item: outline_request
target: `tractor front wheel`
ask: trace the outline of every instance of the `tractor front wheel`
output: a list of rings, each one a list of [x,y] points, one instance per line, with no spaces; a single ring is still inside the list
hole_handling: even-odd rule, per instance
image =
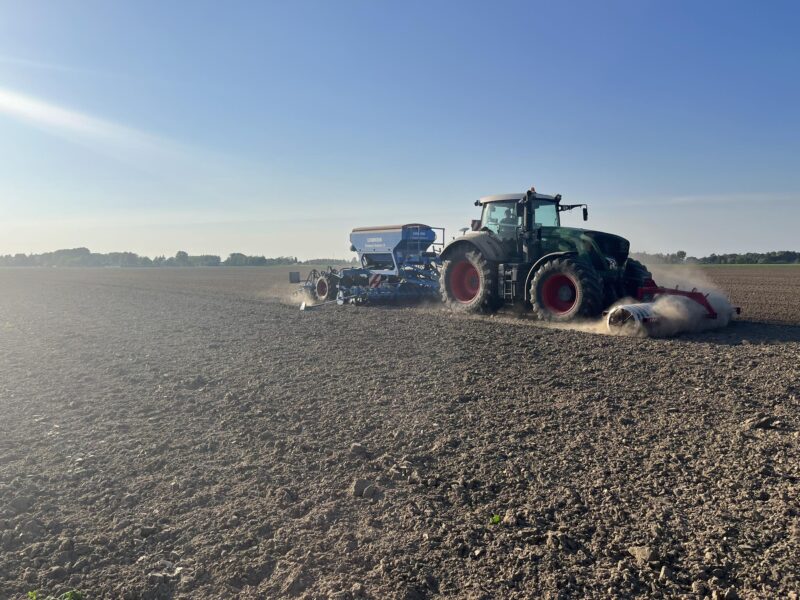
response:
[[[443,302],[451,309],[458,312],[471,312],[492,311],[497,308],[497,304],[494,279],[496,269],[478,250],[458,252],[443,262],[440,275],[440,292]]]
[[[563,322],[582,317],[595,317],[602,311],[603,289],[601,281],[591,265],[573,258],[561,258],[547,261],[537,269],[530,283],[530,296],[533,312],[539,319],[547,321]]]

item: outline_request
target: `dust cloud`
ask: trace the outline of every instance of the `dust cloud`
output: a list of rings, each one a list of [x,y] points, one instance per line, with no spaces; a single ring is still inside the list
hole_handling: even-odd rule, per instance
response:
[[[315,304],[315,300],[312,295],[307,293],[303,290],[295,290],[293,291],[287,291],[279,295],[275,296],[281,304],[293,306],[299,308],[303,302],[308,306],[311,306]]]
[[[662,296],[656,299],[652,310],[660,320],[648,332],[651,337],[664,337],[686,332],[695,332],[726,327],[731,321],[734,310],[729,300],[723,291],[719,289],[703,271],[690,265],[677,267],[667,267],[656,265],[650,268],[656,282],[661,286],[667,288],[678,288],[685,291],[696,290],[706,295],[709,303],[717,314],[715,319],[707,318],[707,310],[694,300],[680,296]]]
[[[651,337],[666,337],[688,332],[694,332],[725,327],[730,323],[733,310],[730,303],[726,297],[717,291],[706,292],[698,289],[707,295],[708,302],[717,314],[717,318],[708,318],[707,309],[694,300],[681,296],[659,296],[653,305],[653,312],[657,319],[655,323],[647,327],[646,334]]]

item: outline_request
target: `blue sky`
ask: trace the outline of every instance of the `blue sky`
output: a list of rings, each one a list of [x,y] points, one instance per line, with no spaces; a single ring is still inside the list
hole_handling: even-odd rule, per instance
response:
[[[96,251],[129,250],[144,254],[248,252],[267,255],[346,256],[350,227],[417,220],[447,227],[453,233],[477,214],[472,202],[481,195],[536,189],[590,205],[590,227],[622,234],[639,250],[709,252],[800,249],[800,6],[790,2],[381,2],[377,1],[207,2],[0,1],[0,253],[33,252],[84,245]],[[577,214],[567,224],[582,226]]]

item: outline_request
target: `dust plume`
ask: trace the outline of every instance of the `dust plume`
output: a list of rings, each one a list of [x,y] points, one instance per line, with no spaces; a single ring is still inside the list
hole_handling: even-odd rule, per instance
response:
[[[709,277],[707,273],[700,268],[690,264],[678,265],[647,265],[648,270],[652,273],[653,278],[661,287],[678,287],[684,290],[690,290],[695,288],[706,293],[723,293],[713,280]]]
[[[306,306],[313,306],[317,304],[317,299],[310,293],[303,289],[299,290],[294,290],[290,291],[276,290],[271,293],[271,297],[278,300],[279,303],[297,308],[299,308],[304,302]]]
[[[734,310],[728,298],[701,269],[688,265],[676,267],[666,267],[662,265],[655,265],[650,268],[654,278],[660,286],[667,288],[678,288],[682,290],[696,290],[703,293],[717,315],[716,319],[707,318],[707,310],[694,300],[680,296],[659,296],[654,304],[653,311],[660,321],[650,328],[649,335],[655,337],[664,337],[686,332],[695,332],[726,327],[732,318]]]
[[[657,320],[646,328],[646,335],[652,337],[667,337],[687,332],[696,332],[724,327],[729,324],[733,310],[729,301],[724,295],[716,291],[704,292],[709,303],[717,314],[717,318],[709,318],[706,308],[694,300],[681,296],[664,295],[657,298],[653,305],[652,310]]]

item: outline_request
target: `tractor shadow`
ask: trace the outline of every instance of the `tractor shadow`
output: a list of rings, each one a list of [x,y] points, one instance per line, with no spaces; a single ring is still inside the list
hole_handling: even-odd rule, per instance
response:
[[[800,343],[800,325],[770,323],[742,320],[735,320],[727,327],[717,330],[709,330],[693,333],[685,333],[679,336],[681,341],[707,343],[732,346],[743,345],[761,345],[793,343]]]

